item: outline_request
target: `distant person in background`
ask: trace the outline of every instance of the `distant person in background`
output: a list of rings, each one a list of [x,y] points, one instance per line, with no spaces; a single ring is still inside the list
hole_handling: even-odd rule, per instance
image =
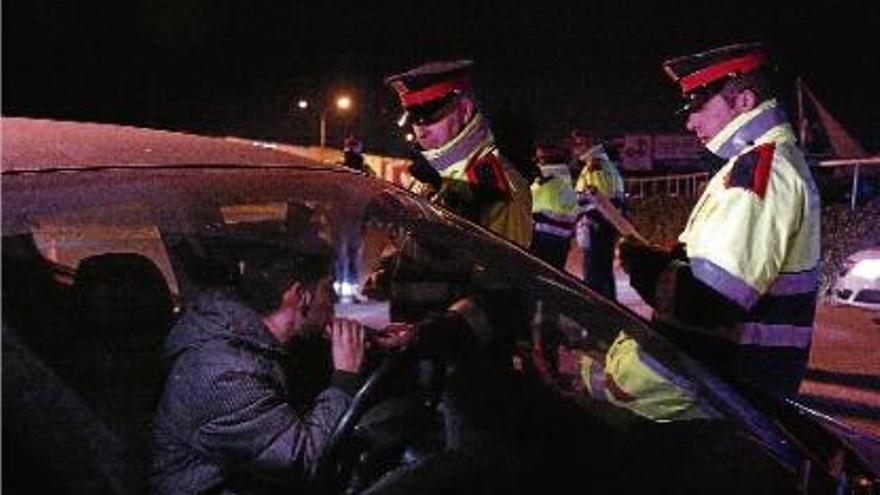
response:
[[[364,143],[360,140],[353,136],[349,136],[344,142],[343,155],[343,165],[353,170],[359,171],[371,176],[376,176],[375,172],[366,163],[363,155],[364,149]]]
[[[534,228],[530,250],[539,257],[564,272],[567,257],[574,234],[578,211],[578,204],[569,167],[571,153],[566,147],[550,144],[538,144],[535,149],[535,161],[541,173],[531,185]]]
[[[575,130],[572,134],[575,159],[579,162],[580,172],[575,184],[580,209],[580,216],[577,227],[577,238],[583,254],[583,273],[584,279],[590,287],[611,300],[616,300],[616,286],[613,267],[615,255],[615,248],[619,235],[616,229],[610,224],[595,205],[592,194],[603,194],[614,206],[623,212],[625,191],[623,180],[616,166],[611,160],[603,144],[588,133],[580,130]]]
[[[687,127],[714,153],[727,161],[711,180],[694,208],[675,250],[668,251],[627,238],[620,246],[621,260],[634,288],[655,310],[655,319],[665,324],[669,337],[721,375],[738,384],[777,395],[796,394],[806,371],[815,315],[820,253],[820,199],[814,180],[788,120],[777,101],[770,82],[770,64],[760,43],[732,45],[669,60],[663,64],[668,75],[679,85],[686,103]]]

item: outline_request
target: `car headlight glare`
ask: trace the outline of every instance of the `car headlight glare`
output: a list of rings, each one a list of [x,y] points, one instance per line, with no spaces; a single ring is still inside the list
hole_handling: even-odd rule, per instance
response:
[[[880,259],[868,259],[860,261],[852,268],[851,273],[852,274],[861,278],[870,279],[876,279],[880,278]]]

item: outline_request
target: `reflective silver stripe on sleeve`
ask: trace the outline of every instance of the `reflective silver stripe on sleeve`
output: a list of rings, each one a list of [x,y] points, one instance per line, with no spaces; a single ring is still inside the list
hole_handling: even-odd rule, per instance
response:
[[[757,291],[744,281],[708,259],[695,257],[690,260],[691,270],[695,278],[719,292],[748,311],[753,307],[761,296]]]
[[[547,210],[541,210],[539,213],[556,222],[566,224],[574,224],[577,220],[577,214],[572,214],[558,213]]]
[[[780,273],[775,280],[769,289],[767,294],[776,295],[789,295],[807,293],[817,290],[819,274],[818,267],[809,270],[795,273]]]
[[[727,336],[733,341],[743,345],[756,345],[766,347],[792,347],[802,349],[809,347],[812,337],[812,327],[804,327],[781,324],[768,324],[751,322],[745,323],[730,330]]]
[[[552,225],[543,223],[536,223],[534,227],[535,231],[551,234],[558,237],[564,238],[568,238],[572,236],[575,230],[572,228],[567,229]]]

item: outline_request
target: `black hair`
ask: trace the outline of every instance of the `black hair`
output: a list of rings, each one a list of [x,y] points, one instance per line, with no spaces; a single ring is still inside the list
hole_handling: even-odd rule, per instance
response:
[[[241,262],[241,275],[238,287],[238,293],[243,302],[259,313],[264,315],[278,309],[283,295],[294,283],[298,282],[313,290],[319,281],[332,273],[332,261],[329,255],[321,254],[306,254],[290,248],[282,248],[274,247],[267,252],[261,250],[260,256],[255,256]]]

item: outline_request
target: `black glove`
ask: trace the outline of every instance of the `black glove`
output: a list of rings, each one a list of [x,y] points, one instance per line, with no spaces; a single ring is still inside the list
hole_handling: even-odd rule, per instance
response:
[[[419,181],[429,185],[439,190],[442,184],[442,180],[438,171],[431,166],[429,162],[425,159],[423,155],[416,150],[412,150],[411,155],[413,162],[408,169],[409,174]]]
[[[654,306],[656,299],[656,285],[661,273],[673,259],[672,254],[658,247],[645,244],[631,237],[625,237],[619,246],[621,265],[625,272],[630,275],[630,283],[647,303]]]

